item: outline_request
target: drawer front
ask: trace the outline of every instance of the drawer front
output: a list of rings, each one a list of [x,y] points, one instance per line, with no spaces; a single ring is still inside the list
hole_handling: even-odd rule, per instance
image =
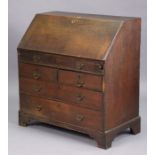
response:
[[[20,104],[22,112],[23,111],[29,113],[36,116],[44,118],[51,121],[58,121],[68,123],[73,125],[78,126],[95,129],[102,129],[103,125],[103,121],[100,113],[99,112],[83,108],[78,107],[74,105],[67,104],[60,102],[43,99],[30,96],[26,95],[21,95],[20,102],[21,100],[21,104]]]
[[[52,82],[56,82],[57,81],[58,71],[57,69],[46,67],[41,67],[43,66],[29,64],[19,63],[19,73],[20,77],[31,78],[37,80]]]
[[[37,52],[38,53],[32,52],[19,52],[19,62],[25,62],[30,63],[43,65],[48,66],[53,66],[59,68],[73,70],[84,72],[92,73],[97,74],[103,74],[103,62],[95,60],[88,60],[80,58],[76,58],[67,56],[63,56],[51,54],[45,54]]]
[[[33,79],[20,78],[20,91],[21,93],[25,93],[31,95],[37,96],[44,97],[48,99],[52,99],[57,97],[58,85],[54,83],[47,83],[43,81],[31,80]]]
[[[103,90],[102,81],[102,76],[83,73],[68,71],[60,70],[59,72],[59,76],[58,76],[60,84],[61,83],[67,84],[77,87],[82,88],[86,88],[94,90],[101,91]]]
[[[60,100],[76,104],[77,105],[91,108],[96,110],[100,110],[102,106],[102,98],[103,94],[99,92],[89,91],[91,90],[82,89],[74,87],[69,86],[61,85],[59,89],[60,89],[59,93],[58,94],[59,96],[58,97]]]
[[[20,91],[27,94],[36,96],[48,99],[52,99],[59,100],[63,102],[67,102],[71,104],[74,104],[79,106],[86,107],[96,110],[100,110],[102,105],[102,98],[103,94],[100,92],[96,92],[84,89],[82,89],[70,86],[60,85],[57,83],[48,83],[40,81],[28,79],[21,78],[20,81]]]

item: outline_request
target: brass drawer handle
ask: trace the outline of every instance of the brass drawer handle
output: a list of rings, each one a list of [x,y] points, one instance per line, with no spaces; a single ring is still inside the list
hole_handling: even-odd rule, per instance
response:
[[[41,91],[41,87],[35,87],[32,89],[36,92],[40,92]]]
[[[39,105],[35,107],[36,112],[37,111],[41,111],[42,110],[42,106],[40,105]]]
[[[39,79],[41,76],[42,75],[38,72],[34,72],[33,75],[34,80],[35,79]]]
[[[84,68],[84,64],[82,63],[80,64],[76,67],[80,70]]]
[[[85,83],[84,82],[80,82],[78,81],[76,85],[78,87],[83,87]]]
[[[85,97],[81,95],[78,95],[77,98],[77,102],[79,102],[83,101]]]
[[[34,62],[39,62],[41,58],[40,57],[39,55],[34,55],[33,58]]]
[[[97,69],[102,70],[103,69],[103,65],[102,65],[98,63],[96,65]]]
[[[79,114],[77,115],[76,116],[76,121],[80,122],[84,120],[84,116],[80,114]]]

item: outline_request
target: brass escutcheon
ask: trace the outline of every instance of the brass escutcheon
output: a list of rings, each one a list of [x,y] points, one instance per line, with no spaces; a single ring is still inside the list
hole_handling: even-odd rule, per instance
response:
[[[79,87],[83,87],[85,83],[80,81],[77,81],[76,86]]]
[[[78,75],[78,77],[76,85],[78,87],[83,87],[85,83],[82,81],[81,80],[81,75]]]

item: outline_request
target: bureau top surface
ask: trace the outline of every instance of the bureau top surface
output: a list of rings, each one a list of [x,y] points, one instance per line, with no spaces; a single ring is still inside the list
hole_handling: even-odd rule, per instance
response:
[[[70,13],[64,12],[49,12],[47,13],[37,14],[33,20],[25,34],[22,39],[18,47],[19,50],[25,49],[29,51],[39,51],[43,52],[69,56],[86,58],[90,59],[103,60],[106,54],[109,50],[112,44],[124,21],[129,20],[133,20],[136,18],[128,17],[119,17],[99,15],[87,14]]]

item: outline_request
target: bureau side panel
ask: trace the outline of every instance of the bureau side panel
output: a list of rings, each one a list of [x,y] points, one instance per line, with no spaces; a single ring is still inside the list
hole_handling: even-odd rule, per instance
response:
[[[116,127],[129,120],[139,115],[139,74],[140,52],[140,31],[141,21],[140,19],[136,19],[134,20],[126,21],[122,26],[117,36],[109,54],[106,59],[105,64],[105,83],[106,81],[105,90],[105,99],[104,97],[105,103],[105,130],[107,130]]]

